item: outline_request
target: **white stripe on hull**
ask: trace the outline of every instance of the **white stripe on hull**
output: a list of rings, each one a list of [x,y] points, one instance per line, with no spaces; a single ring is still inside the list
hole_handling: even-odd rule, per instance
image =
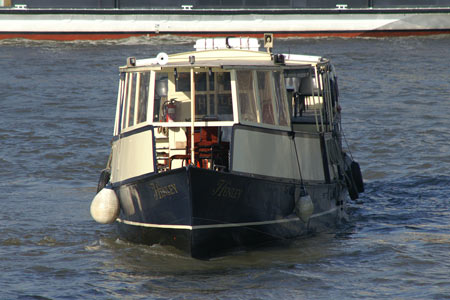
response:
[[[257,222],[235,223],[216,224],[208,225],[193,225],[195,226],[187,225],[180,225],[158,224],[154,224],[138,222],[123,220],[119,218],[116,221],[123,224],[143,227],[150,228],[176,229],[181,230],[188,230],[209,229],[220,228],[243,227],[254,226],[265,225],[286,223],[299,221],[299,218],[295,217],[294,218]],[[330,210],[315,214],[311,215],[310,219],[318,217],[335,212],[338,208],[332,208]]]

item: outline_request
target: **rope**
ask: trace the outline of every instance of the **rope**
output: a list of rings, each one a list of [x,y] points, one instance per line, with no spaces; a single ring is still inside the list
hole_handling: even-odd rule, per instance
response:
[[[341,133],[344,138],[344,141],[346,145],[346,149],[347,148],[349,153],[352,160],[354,160],[354,159],[352,154],[347,140],[343,129],[342,127],[342,123],[341,125]]]
[[[297,149],[295,138],[295,133],[293,130],[293,141],[294,143],[295,151],[297,162],[299,173],[301,185],[304,191],[306,192],[306,191],[303,180],[301,170],[300,162]]]

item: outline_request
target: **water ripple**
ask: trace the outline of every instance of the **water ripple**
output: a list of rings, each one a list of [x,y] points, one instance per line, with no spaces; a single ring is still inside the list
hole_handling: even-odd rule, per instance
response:
[[[450,120],[447,115],[450,110],[450,61],[442,59],[450,56],[449,36],[382,39],[282,39],[275,42],[280,52],[324,55],[334,61],[339,77],[345,136],[352,153],[361,166],[367,189],[358,202],[349,202],[349,220],[337,232],[247,252],[238,252],[208,261],[193,260],[170,248],[129,244],[118,240],[114,227],[95,224],[88,214],[99,173],[109,155],[118,80],[118,68],[128,56],[147,57],[162,52],[191,51],[193,39],[161,36],[157,38],[134,38],[117,41],[77,42],[54,42],[15,40],[0,41],[0,91],[0,165],[2,204],[0,212],[0,263],[3,275],[0,279],[0,299],[353,299],[449,299],[450,287],[448,280],[450,255],[450,155]]]

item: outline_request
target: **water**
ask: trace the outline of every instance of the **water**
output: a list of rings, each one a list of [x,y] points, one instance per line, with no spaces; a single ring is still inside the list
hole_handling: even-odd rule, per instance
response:
[[[18,40],[0,41],[0,270],[0,299],[350,299],[450,299],[450,59],[450,36],[377,39],[288,39],[275,41],[278,50],[286,52],[324,55],[332,59],[339,74],[344,130],[353,155],[360,163],[366,183],[366,192],[358,203],[352,202],[349,210],[350,221],[342,226],[337,233],[320,235],[310,239],[296,241],[288,245],[237,253],[209,261],[199,261],[184,257],[175,250],[130,244],[118,240],[113,226],[96,224],[90,217],[89,208],[99,174],[107,160],[113,125],[119,65],[124,65],[127,56],[146,57],[159,53],[191,50],[193,40],[174,38],[135,38],[122,41],[94,42],[37,42]]]

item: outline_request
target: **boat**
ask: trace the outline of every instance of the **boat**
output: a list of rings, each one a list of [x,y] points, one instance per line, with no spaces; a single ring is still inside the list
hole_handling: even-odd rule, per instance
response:
[[[157,244],[173,247],[194,258],[209,258],[237,249],[257,247],[268,242],[299,238],[334,229],[345,218],[348,198],[355,199],[365,190],[359,165],[342,146],[341,110],[336,73],[330,61],[324,57],[290,54],[274,54],[273,49],[273,34],[265,34],[263,39],[265,50],[261,51],[260,39],[246,37],[206,38],[198,40],[195,45],[196,51],[172,54],[160,53],[156,57],[139,59],[130,56],[121,68],[111,153],[106,168],[101,172],[96,195],[91,204],[91,216],[100,223],[116,223],[120,239],[150,245]]]
[[[259,37],[266,32],[272,32],[276,37],[328,37],[332,36],[347,37],[367,37],[450,34],[450,0],[421,1],[417,0],[398,1],[390,0],[314,1],[304,0],[262,1],[244,0],[238,1],[210,0],[165,1],[147,0],[86,0],[82,1],[52,0],[0,0],[0,39],[22,38],[41,40],[88,40],[117,39],[138,36],[176,35],[183,36],[217,37],[227,35],[241,35]]]

